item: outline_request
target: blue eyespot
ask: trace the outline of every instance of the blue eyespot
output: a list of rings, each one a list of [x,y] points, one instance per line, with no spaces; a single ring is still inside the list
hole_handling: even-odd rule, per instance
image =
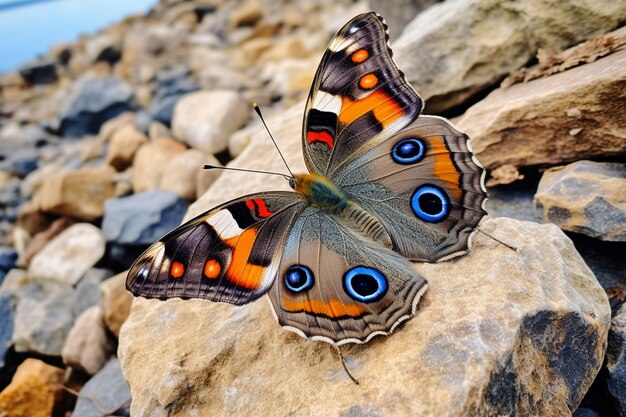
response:
[[[388,284],[386,279],[377,269],[361,266],[357,266],[347,271],[343,278],[344,288],[350,297],[358,301],[367,303],[380,300],[386,293],[388,289]]]
[[[288,268],[284,276],[285,285],[290,291],[295,292],[301,292],[310,289],[314,284],[314,280],[312,271],[308,267],[301,265],[294,265]]]
[[[438,222],[446,218],[450,210],[450,204],[448,198],[442,190],[437,187],[429,185],[423,185],[416,190],[411,199],[411,206],[416,215],[421,219],[428,222]]]
[[[400,164],[412,164],[421,161],[425,155],[425,147],[423,141],[417,138],[407,138],[409,139],[404,139],[395,144],[392,150],[391,154],[394,161]]]

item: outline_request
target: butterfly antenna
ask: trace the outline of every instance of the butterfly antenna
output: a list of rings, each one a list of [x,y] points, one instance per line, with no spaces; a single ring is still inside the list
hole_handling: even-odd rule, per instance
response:
[[[359,383],[357,379],[352,375],[348,368],[343,355],[337,345],[333,345],[336,350],[344,370],[349,377],[353,382],[355,385],[359,385]]]
[[[257,173],[281,176],[287,180],[291,179],[292,177],[286,175],[281,173],[268,171],[248,169],[235,168],[231,167],[223,167],[206,164],[201,166],[202,169],[209,170],[213,169],[222,170],[235,171],[246,172]]]
[[[263,117],[260,109],[257,103],[253,103],[253,107],[263,124],[270,137],[276,148],[279,154],[291,176],[294,177],[293,173],[290,169],[285,159],[276,142],[268,128],[265,121]]]
[[[486,232],[479,227],[478,226],[477,230],[484,235],[499,243],[508,248],[514,250],[512,251],[517,251],[518,248],[514,246],[508,244],[502,241],[490,234]]]

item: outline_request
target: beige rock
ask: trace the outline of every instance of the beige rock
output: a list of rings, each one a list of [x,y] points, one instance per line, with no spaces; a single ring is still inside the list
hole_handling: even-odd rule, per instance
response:
[[[119,336],[120,328],[129,316],[132,302],[132,296],[126,291],[125,284],[126,277],[128,270],[110,278],[103,282],[100,287],[101,299],[101,303],[103,310],[103,318],[106,326],[115,336]]]
[[[557,224],[561,229],[584,234],[607,241],[626,241],[626,164],[614,163],[601,163],[589,161],[580,161],[566,166],[552,168],[544,172],[535,195],[535,201],[539,215],[543,221]]]
[[[135,299],[131,315],[122,330],[118,352],[133,398],[131,414],[139,416],[165,416],[173,406],[183,413],[193,410],[201,415],[274,415],[278,408],[282,414],[313,415],[347,415],[365,409],[377,414],[399,416],[568,415],[576,408],[602,364],[611,312],[605,294],[571,242],[557,227],[505,219],[485,221],[483,229],[518,247],[517,253],[480,234],[476,236],[474,250],[465,258],[437,264],[416,264],[416,268],[430,283],[417,314],[388,337],[379,337],[365,345],[342,347],[348,366],[361,384],[351,384],[332,348],[325,343],[308,341],[279,328],[264,301],[240,307],[202,301]],[[317,389],[293,389],[304,384]]]
[[[0,414],[9,417],[48,417],[52,415],[55,404],[62,394],[62,389],[64,373],[62,369],[49,365],[37,359],[27,358],[18,368],[10,383],[0,394]]]
[[[513,2],[504,2],[497,0],[471,0],[465,1],[440,2],[418,15],[405,29],[400,37],[393,43],[395,59],[410,81],[423,98],[429,100],[427,112],[441,112],[465,101],[510,72],[524,65],[535,56],[538,48],[550,48],[563,49],[596,35],[612,30],[626,18],[626,9],[621,3],[608,0],[583,0],[574,7],[569,3],[556,0],[525,0]]]
[[[236,28],[242,26],[250,26],[255,24],[263,15],[263,9],[261,5],[258,1],[254,0],[249,0],[241,6],[232,13],[230,19],[230,24],[231,28]]]
[[[148,135],[151,140],[159,139],[164,138],[170,138],[173,136],[169,128],[157,121],[154,121],[150,123],[148,131]]]
[[[384,17],[389,26],[389,30],[392,38],[396,39],[409,22],[415,18],[420,12],[437,3],[437,0],[397,0],[393,2],[382,0],[369,0],[369,4],[371,8]]]
[[[113,135],[116,131],[126,126],[134,126],[135,120],[135,113],[125,112],[111,119],[104,123],[100,129],[98,136],[104,141],[108,141]]]
[[[262,53],[259,59],[259,63],[275,62],[287,59],[300,59],[308,57],[308,51],[297,36],[288,36],[282,38],[274,45]]]
[[[237,131],[230,136],[228,140],[228,150],[230,155],[234,158],[238,157],[243,151],[251,142],[253,135],[259,132],[264,129],[260,121],[254,121],[244,128]]]
[[[626,76],[626,48],[592,63],[580,66],[545,78],[534,80],[524,84],[516,84],[506,89],[498,89],[469,109],[457,123],[458,127],[472,138],[473,149],[484,166],[491,170],[507,164],[515,167],[559,165],[571,161],[590,158],[626,155],[626,133],[623,128],[625,121],[624,113],[614,110],[623,107],[624,99],[614,92],[622,91]],[[574,128],[582,128],[575,137],[568,133]],[[499,178],[494,177],[492,183],[502,182]],[[581,117],[575,116],[580,111]]]
[[[246,69],[254,65],[262,54],[273,46],[273,41],[269,38],[253,38],[246,41],[240,45],[235,54],[233,60],[233,65],[237,68]]]
[[[45,179],[34,197],[39,209],[44,212],[74,217],[86,220],[94,220],[102,217],[104,213],[104,201],[114,196],[114,187],[113,178],[115,171],[110,167],[101,167],[97,168],[85,168],[55,173]]]
[[[154,140],[141,146],[135,155],[133,166],[133,178],[132,180],[134,192],[139,192],[146,191],[158,188],[164,171],[164,166],[173,156],[184,152],[186,148],[182,143],[168,138],[161,138],[163,139]]]
[[[62,350],[61,355],[65,364],[74,368],[85,372],[90,375],[96,374],[106,363],[113,353],[113,344],[108,338],[103,319],[103,312],[101,306],[93,306],[86,310],[78,317],[69,333]]]
[[[231,91],[224,90],[222,91],[204,91],[196,92],[186,95],[179,100],[175,106],[172,123],[172,129],[175,136],[192,147],[214,154],[227,149],[227,141],[230,134],[242,126],[249,118],[251,105],[243,101],[240,95]]]
[[[76,223],[73,219],[66,217],[62,217],[52,222],[49,228],[34,235],[26,247],[23,255],[18,260],[18,265],[25,268],[30,262],[30,260],[52,240],[69,227]]]
[[[39,280],[52,280],[71,285],[75,285],[89,269],[93,267],[104,254],[105,250],[105,241],[99,228],[87,223],[80,223],[69,227],[52,240],[32,258],[28,271],[31,278]]]
[[[189,201],[193,201],[196,197],[197,182],[197,177],[198,171],[202,171],[201,169],[202,165],[208,163],[208,155],[203,152],[196,149],[189,149],[184,152],[174,156],[164,164],[159,188],[172,192],[180,196]]]
[[[132,164],[135,154],[141,145],[145,144],[147,140],[146,136],[131,125],[125,125],[116,131],[111,137],[106,160],[108,164],[112,166],[120,172]]]

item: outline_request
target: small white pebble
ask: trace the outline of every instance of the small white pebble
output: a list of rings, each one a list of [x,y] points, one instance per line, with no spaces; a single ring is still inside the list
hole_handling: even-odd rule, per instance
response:
[[[581,112],[579,109],[575,108],[571,108],[566,110],[566,113],[568,117],[579,117],[581,116]]]
[[[582,130],[582,128],[581,128],[570,129],[569,134],[571,136],[575,136],[579,134]]]

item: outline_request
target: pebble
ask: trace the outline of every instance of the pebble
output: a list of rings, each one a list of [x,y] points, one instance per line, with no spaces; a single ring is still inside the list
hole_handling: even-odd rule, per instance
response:
[[[99,306],[93,306],[86,310],[78,316],[68,335],[62,350],[61,355],[65,364],[88,374],[93,375],[103,368],[113,353],[113,345],[107,334],[107,330],[104,324],[103,317],[103,309]]]

